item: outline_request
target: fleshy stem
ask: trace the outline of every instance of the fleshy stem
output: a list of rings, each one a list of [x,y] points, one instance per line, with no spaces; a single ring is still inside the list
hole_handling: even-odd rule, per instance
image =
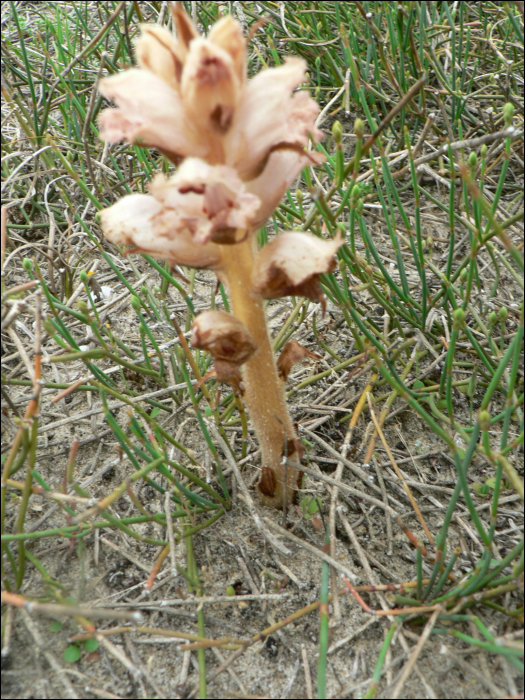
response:
[[[223,264],[221,279],[224,275],[229,294],[233,312],[245,325],[257,346],[256,352],[243,366],[243,380],[246,391],[244,397],[259,440],[263,472],[259,487],[263,504],[272,507],[282,508],[284,496],[287,503],[291,503],[298,485],[298,472],[295,468],[282,464],[285,440],[291,448],[296,438],[294,427],[285,402],[283,386],[279,378],[266,320],[262,298],[251,291],[251,277],[255,254],[256,238],[253,234],[246,241],[233,245],[222,246]]]

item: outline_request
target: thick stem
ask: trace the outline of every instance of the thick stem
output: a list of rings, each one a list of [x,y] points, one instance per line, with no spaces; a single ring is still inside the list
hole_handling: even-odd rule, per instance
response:
[[[221,246],[224,264],[223,271],[234,313],[245,325],[257,345],[257,351],[242,367],[246,392],[244,397],[260,443],[263,472],[258,488],[264,505],[280,508],[283,504],[285,467],[282,463],[286,437],[288,441],[289,458],[299,461],[294,449],[295,431],[285,401],[283,386],[279,378],[268,331],[262,297],[251,292],[251,276],[254,260],[256,240],[252,235],[244,242],[234,245]],[[288,465],[286,469],[286,503],[292,503],[298,484],[298,471]]]

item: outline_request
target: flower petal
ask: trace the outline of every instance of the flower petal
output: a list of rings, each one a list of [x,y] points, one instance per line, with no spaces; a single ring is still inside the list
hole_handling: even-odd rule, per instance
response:
[[[183,61],[179,55],[177,44],[169,31],[157,25],[140,24],[142,34],[135,43],[138,62],[141,68],[152,72],[173,88],[178,90],[183,67]]]
[[[303,232],[286,232],[279,235],[261,249],[256,258],[252,274],[252,283],[253,291],[268,299],[292,295],[303,296],[316,301],[320,301],[324,309],[326,304],[319,281],[319,274],[331,272],[336,266],[334,255],[344,241],[339,231],[334,239],[327,241]]]
[[[253,223],[256,219],[260,201],[258,197],[246,191],[246,187],[233,170],[225,166],[212,166],[198,158],[188,158],[181,165],[174,176],[167,181],[161,174],[154,177],[149,186],[150,193],[167,208],[175,211],[193,237],[195,242],[201,244],[210,241],[223,244],[236,243],[245,238],[248,230],[253,228]]]
[[[199,36],[198,30],[190,17],[181,2],[170,3],[173,20],[175,25],[178,43],[183,59],[185,60],[191,41]]]
[[[325,162],[325,155],[314,151],[310,152],[285,148],[271,152],[263,171],[258,177],[245,183],[247,190],[258,197],[262,201],[253,227],[257,228],[263,225],[266,220],[272,213],[285,193],[290,187],[303,168],[309,165]]]
[[[226,141],[227,163],[238,170],[242,179],[252,179],[259,169],[260,163],[265,161],[271,149],[279,144],[302,146],[307,145],[310,133],[316,142],[323,134],[315,126],[315,119],[318,113],[318,106],[304,90],[292,96],[292,90],[304,81],[306,66],[305,60],[296,58],[288,58],[281,67],[263,70],[248,83],[243,91],[241,102],[236,113],[234,123]]]
[[[102,112],[100,118],[101,131],[100,138],[110,142],[116,142],[125,139],[132,143],[140,141],[146,146],[157,147],[184,157],[189,155],[207,156],[208,147],[186,121],[183,106],[178,93],[159,77],[147,71],[138,69],[131,69],[102,80],[99,86],[100,91],[106,98],[115,100],[118,109],[107,109]]]
[[[201,138],[208,136],[215,140],[229,130],[240,95],[240,81],[232,57],[228,52],[206,39],[199,38],[192,41],[183,71],[181,87],[184,106],[188,117],[201,132]],[[223,153],[216,153],[214,162],[224,162]]]
[[[244,39],[240,23],[234,19],[231,15],[227,15],[214,24],[208,36],[208,40],[229,53],[233,60],[237,75],[241,84],[246,82],[246,43]]]
[[[141,194],[134,194],[125,197],[112,206],[100,212],[101,227],[105,236],[114,243],[133,246],[137,252],[146,253],[169,261],[171,265],[179,264],[191,267],[216,269],[220,268],[222,259],[219,247],[213,243],[198,246],[175,211],[164,208],[154,197]]]

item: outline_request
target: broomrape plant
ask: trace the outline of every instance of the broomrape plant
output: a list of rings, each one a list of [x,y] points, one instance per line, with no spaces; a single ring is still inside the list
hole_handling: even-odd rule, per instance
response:
[[[246,43],[239,23],[229,15],[219,20],[204,39],[179,3],[171,6],[178,38],[159,26],[142,25],[142,34],[136,45],[139,66],[100,81],[100,93],[118,105],[101,113],[101,138],[112,143],[123,140],[157,149],[178,167],[171,179],[157,174],[149,185],[149,194],[131,194],[100,213],[102,230],[110,241],[131,246],[132,251],[153,255],[170,263],[213,270],[229,292],[233,314],[213,310],[200,314],[194,322],[192,344],[213,354],[217,381],[229,383],[236,394],[243,394],[261,445],[262,475],[257,487],[264,505],[279,507],[292,501],[301,479],[298,470],[282,464],[286,445],[288,458],[300,462],[300,448],[286,404],[267,328],[263,300],[297,294],[325,304],[318,276],[336,268],[334,255],[343,242],[341,237],[326,241],[304,232],[283,232],[258,252],[256,234],[304,166],[323,162],[321,153],[304,150],[310,138],[315,144],[323,134],[314,126],[319,107],[304,90],[292,93],[305,79],[306,64],[302,59],[288,58],[282,66],[263,70],[248,81]]]

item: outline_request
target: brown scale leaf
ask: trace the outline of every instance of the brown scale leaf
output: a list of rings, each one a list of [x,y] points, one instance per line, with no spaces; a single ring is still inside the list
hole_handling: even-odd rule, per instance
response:
[[[271,468],[264,466],[263,465],[261,478],[257,485],[258,488],[262,495],[269,497],[275,496],[276,478],[274,473]]]

